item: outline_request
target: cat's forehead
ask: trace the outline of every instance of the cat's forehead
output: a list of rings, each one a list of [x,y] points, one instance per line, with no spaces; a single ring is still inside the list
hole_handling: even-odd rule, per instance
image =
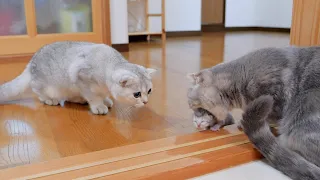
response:
[[[139,91],[146,92],[151,88],[153,87],[152,81],[150,79],[142,77],[143,76],[137,76],[139,77],[136,82],[136,83],[131,86],[131,89],[135,91]]]
[[[188,97],[191,99],[197,100],[198,99],[202,99],[199,97],[209,97],[213,98],[218,97],[219,92],[217,88],[214,86],[209,86],[195,85],[190,88],[189,87],[188,93]]]
[[[191,87],[189,87],[188,92],[188,97],[190,98],[194,98],[198,96],[200,89],[199,85],[195,85]]]
[[[203,85],[197,84],[192,86],[188,89],[188,92],[193,95],[196,95],[203,92],[205,88],[206,87],[201,86]]]

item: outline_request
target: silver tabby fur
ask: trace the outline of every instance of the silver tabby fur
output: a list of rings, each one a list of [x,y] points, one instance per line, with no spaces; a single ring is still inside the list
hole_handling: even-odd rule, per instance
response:
[[[104,44],[98,44],[86,42],[75,42],[63,41],[46,45],[36,52],[22,74],[15,79],[0,86],[0,101],[4,102],[23,98],[30,90],[37,95],[42,102],[49,105],[57,105],[62,101],[67,101],[77,103],[88,103],[93,114],[106,114],[113,103],[111,96],[116,99],[121,98],[133,106],[140,107],[148,102],[148,97],[152,88],[152,75],[156,70],[148,68],[128,62],[120,53],[111,47]],[[136,92],[141,92],[141,96],[137,98],[132,95]]]
[[[274,167],[282,172],[294,180],[320,180],[320,63],[320,47],[287,47],[285,48],[265,48],[251,52],[233,61],[227,63],[223,63],[208,69],[204,69],[199,72],[190,74],[188,76],[193,84],[188,93],[189,105],[191,109],[203,108],[207,110],[220,120],[224,120],[231,108],[240,108],[244,111],[241,123],[245,133],[246,133],[251,141],[270,163]],[[271,123],[276,123],[279,128],[279,136],[275,137],[271,131],[269,125]]]

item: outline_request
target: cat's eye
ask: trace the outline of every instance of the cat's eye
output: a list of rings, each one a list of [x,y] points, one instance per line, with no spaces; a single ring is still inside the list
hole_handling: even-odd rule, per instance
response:
[[[148,92],[149,95],[151,92],[151,87]]]
[[[141,92],[137,92],[132,94],[135,96],[133,97],[137,98],[141,97]]]

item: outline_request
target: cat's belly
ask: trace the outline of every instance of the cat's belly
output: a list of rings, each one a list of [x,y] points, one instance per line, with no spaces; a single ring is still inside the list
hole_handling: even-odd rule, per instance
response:
[[[68,100],[73,99],[78,97],[82,97],[80,91],[80,89],[76,87],[71,85],[70,87],[57,87],[49,86],[45,88],[45,94],[49,97],[53,99],[62,100]]]

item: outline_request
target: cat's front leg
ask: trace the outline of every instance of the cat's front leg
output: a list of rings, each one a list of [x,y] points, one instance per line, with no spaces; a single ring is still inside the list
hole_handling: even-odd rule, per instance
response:
[[[110,108],[113,106],[113,102],[111,98],[110,97],[106,97],[104,100],[105,105]]]
[[[89,105],[90,109],[93,114],[102,115],[104,115],[108,113],[108,107],[104,104],[104,100],[105,96],[101,95],[97,89],[99,89],[99,87],[95,81],[93,79],[87,71],[84,72],[79,75],[79,79],[77,80],[76,85],[80,90],[81,96],[86,100]]]
[[[210,127],[210,130],[213,131],[218,131],[225,126],[225,124],[224,120],[222,121],[217,121],[219,122]]]
[[[217,121],[217,123],[210,127],[210,130],[214,131],[218,131],[225,126],[231,125],[235,123],[235,121],[233,117],[229,112],[225,120],[219,121]]]
[[[104,104],[103,100],[104,99],[98,96],[96,96],[92,94],[92,95],[87,96],[87,98],[86,98],[89,104],[91,112],[94,114],[100,115],[104,115],[108,113],[108,107]]]
[[[86,100],[88,103],[90,107],[91,112],[94,114],[100,115],[104,115],[108,113],[108,108],[104,103],[104,98],[93,92],[88,89],[86,89],[82,91],[82,95]]]
[[[90,105],[90,109],[93,114],[102,115],[104,115],[108,113],[108,107],[105,105],[104,104],[92,103],[93,104],[88,104]]]

